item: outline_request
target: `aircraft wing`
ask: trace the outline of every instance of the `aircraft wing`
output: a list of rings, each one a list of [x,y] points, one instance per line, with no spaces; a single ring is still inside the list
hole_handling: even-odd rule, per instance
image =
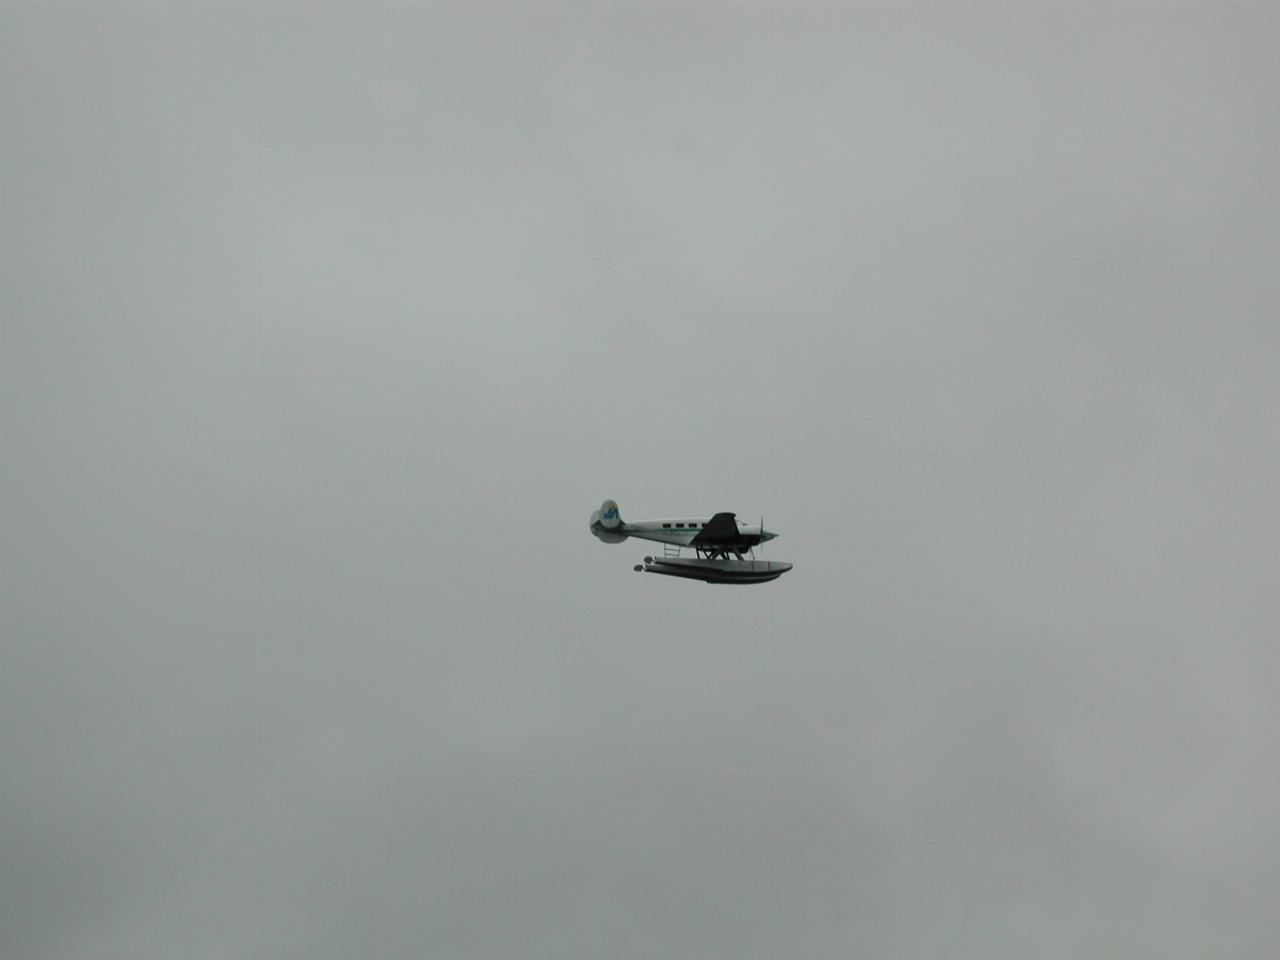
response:
[[[699,531],[691,541],[691,545],[702,546],[708,546],[720,544],[733,544],[738,542],[741,538],[736,522],[734,512],[722,512],[714,515]]]

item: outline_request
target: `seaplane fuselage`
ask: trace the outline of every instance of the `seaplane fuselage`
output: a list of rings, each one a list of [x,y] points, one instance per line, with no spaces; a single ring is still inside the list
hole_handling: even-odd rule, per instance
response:
[[[687,517],[634,521],[626,521],[621,531],[629,537],[682,546],[692,546],[695,537],[710,523],[710,518],[703,517],[691,518]],[[759,525],[746,524],[735,521],[738,533],[745,544],[751,541],[758,543],[773,539],[777,534],[762,529]]]
[[[592,533],[606,542],[619,542],[630,537],[679,546],[697,546],[712,543],[733,548],[747,549],[776,538],[777,534],[764,529],[762,525],[739,522],[733,514],[723,513],[708,517],[685,517],[622,521],[616,502],[609,500],[592,514],[590,525]]]

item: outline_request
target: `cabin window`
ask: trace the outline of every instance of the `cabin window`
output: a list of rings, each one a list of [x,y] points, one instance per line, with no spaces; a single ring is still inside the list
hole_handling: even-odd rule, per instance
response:
[[[672,524],[668,523],[664,523],[662,524],[663,528],[670,528]]]
[[[681,523],[677,523],[674,525],[678,528],[683,528],[685,524]]]
[[[700,525],[698,523],[694,522],[695,523],[690,523],[689,526],[691,528],[696,528]]]

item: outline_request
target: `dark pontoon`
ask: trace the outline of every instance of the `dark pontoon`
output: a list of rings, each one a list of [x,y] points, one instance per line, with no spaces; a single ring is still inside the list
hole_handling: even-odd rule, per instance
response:
[[[700,580],[710,583],[746,584],[765,582],[776,579],[793,567],[792,563],[780,561],[646,557],[643,564],[635,567],[636,571]]]

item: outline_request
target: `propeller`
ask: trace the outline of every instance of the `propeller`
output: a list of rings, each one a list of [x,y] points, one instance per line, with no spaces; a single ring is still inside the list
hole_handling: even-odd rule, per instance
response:
[[[765,541],[764,533],[765,529],[763,521],[763,515],[761,515],[759,532],[760,538],[759,545],[762,552]]]

